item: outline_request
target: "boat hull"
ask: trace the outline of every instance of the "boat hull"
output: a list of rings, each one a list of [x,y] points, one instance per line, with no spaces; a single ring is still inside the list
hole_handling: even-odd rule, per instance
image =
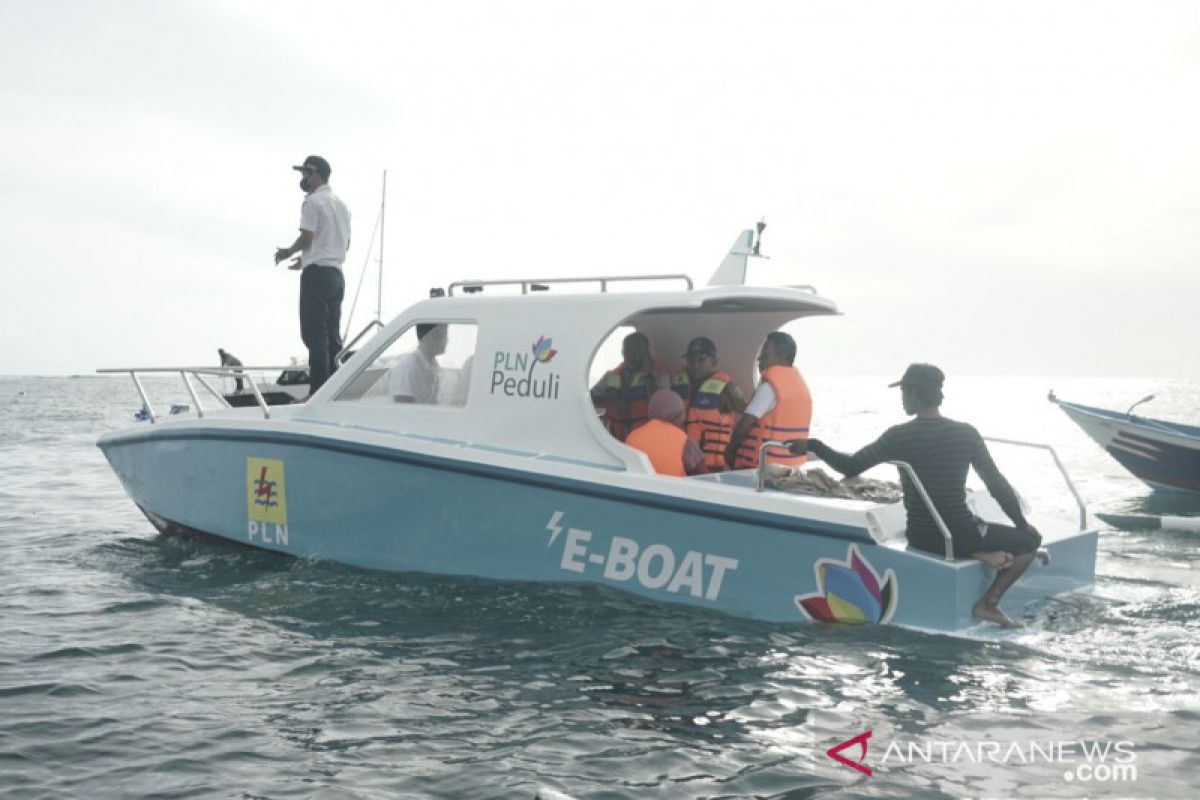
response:
[[[1060,408],[1092,439],[1129,472],[1155,490],[1200,493],[1200,429],[1182,425],[1134,417],[1117,412],[1060,401],[1056,401]]]
[[[658,600],[700,606],[735,615],[775,622],[833,621],[883,623],[951,632],[972,625],[971,608],[995,573],[971,559],[950,564],[935,556],[876,541],[852,514],[839,523],[745,508],[726,500],[698,501],[661,489],[675,479],[649,478],[645,489],[533,470],[528,470],[309,433],[162,426],[103,437],[99,444],[132,498],[161,529],[186,529],[277,552],[390,571],[479,576],[501,580],[595,582]],[[1048,542],[1052,564],[1031,569],[1009,595],[1005,606],[1016,612],[1028,601],[1088,586],[1093,578],[1097,534],[1085,531]]]

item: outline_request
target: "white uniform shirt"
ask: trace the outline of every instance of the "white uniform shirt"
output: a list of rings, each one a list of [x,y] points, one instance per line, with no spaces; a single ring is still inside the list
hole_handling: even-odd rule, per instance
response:
[[[329,185],[324,185],[307,195],[302,204],[300,224],[299,229],[313,233],[313,238],[308,248],[302,251],[302,266],[306,267],[313,264],[341,268],[346,255],[350,238],[350,214],[346,204],[331,192]]]
[[[776,407],[777,399],[773,387],[764,380],[757,389],[749,403],[743,412],[760,420]]]
[[[438,368],[437,363],[427,358],[419,349],[405,354],[398,359],[389,372],[388,383],[390,395],[411,397],[413,403],[428,404],[436,404],[438,397]]]

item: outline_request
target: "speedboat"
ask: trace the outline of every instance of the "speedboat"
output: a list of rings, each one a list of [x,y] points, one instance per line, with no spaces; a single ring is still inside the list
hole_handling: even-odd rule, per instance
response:
[[[1136,407],[1154,399],[1153,395],[1144,397],[1124,412],[1096,408],[1060,400],[1051,392],[1048,399],[1054,403],[1092,439],[1133,475],[1155,490],[1179,491],[1200,493],[1200,427],[1137,416],[1133,412]]]
[[[103,435],[97,443],[133,501],[160,531],[202,534],[276,552],[380,570],[483,577],[496,580],[595,583],[663,601],[773,622],[883,623],[939,631],[957,631],[974,625],[970,608],[994,577],[990,566],[953,554],[948,531],[946,557],[908,548],[900,504],[795,494],[772,488],[761,467],[683,478],[655,474],[646,456],[610,436],[590,397],[589,378],[608,367],[605,345],[634,329],[647,335],[656,354],[682,353],[691,337],[708,336],[718,344],[722,367],[744,390],[753,387],[755,355],[766,334],[790,322],[838,314],[836,304],[809,287],[745,286],[746,261],[758,253],[753,230],[738,238],[708,285],[697,288],[686,274],[459,282],[407,309],[372,337],[305,404],[228,409],[218,398],[203,405],[188,370],[175,367],[123,369],[141,390],[140,374],[179,373],[195,400],[196,414],[185,418],[151,415],[151,423]],[[1042,527],[1049,563],[1035,564],[1005,598],[1009,607],[1088,587],[1093,581],[1097,539],[1081,504],[1079,530]],[[446,329],[432,402],[397,402],[389,377],[435,324]],[[996,501],[977,496],[982,517]]]

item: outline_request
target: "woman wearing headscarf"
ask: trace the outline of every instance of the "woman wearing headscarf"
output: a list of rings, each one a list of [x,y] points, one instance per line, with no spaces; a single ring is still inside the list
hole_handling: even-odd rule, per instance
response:
[[[658,474],[679,476],[702,474],[707,472],[703,455],[698,444],[688,438],[684,430],[686,414],[684,402],[677,393],[669,389],[659,389],[653,393],[649,401],[647,422],[634,429],[627,437],[626,444],[645,453]]]

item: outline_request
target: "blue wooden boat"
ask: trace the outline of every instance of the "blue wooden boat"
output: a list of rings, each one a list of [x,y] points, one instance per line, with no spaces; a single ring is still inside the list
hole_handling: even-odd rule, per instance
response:
[[[596,357],[602,343],[633,328],[647,334],[658,357],[683,353],[691,336],[708,336],[718,344],[722,366],[747,392],[752,388],[754,356],[765,335],[791,321],[838,314],[835,304],[809,288],[743,286],[746,259],[755,254],[752,231],[745,231],[707,287],[694,288],[687,276],[676,276],[679,288],[623,292],[607,291],[617,282],[662,281],[669,276],[588,279],[599,291],[559,291],[567,281],[464,282],[411,307],[362,347],[306,404],[228,409],[207,378],[228,373],[220,368],[112,368],[131,375],[153,422],[102,436],[97,442],[129,495],[159,530],[201,533],[262,549],[381,570],[476,576],[500,580],[592,582],[653,598],[767,621],[881,623],[952,632],[974,625],[970,608],[994,576],[991,569],[974,560],[936,556],[907,547],[900,505],[792,494],[764,487],[761,474],[748,470],[685,478],[656,475],[645,456],[609,436],[589,396],[589,377],[608,365]],[[1025,603],[1092,585],[1097,533],[1078,530],[1042,528],[1050,563],[1033,566],[1005,599],[1014,614]],[[446,326],[447,346],[437,359],[438,393],[433,403],[396,403],[390,377],[430,324]],[[185,418],[155,415],[139,377],[155,371],[181,374],[198,414]]]
[[[1134,408],[1152,399],[1153,395],[1144,398],[1124,413],[1062,401],[1051,392],[1049,399],[1054,403],[1092,439],[1133,475],[1155,490],[1200,493],[1200,427],[1133,415]]]

